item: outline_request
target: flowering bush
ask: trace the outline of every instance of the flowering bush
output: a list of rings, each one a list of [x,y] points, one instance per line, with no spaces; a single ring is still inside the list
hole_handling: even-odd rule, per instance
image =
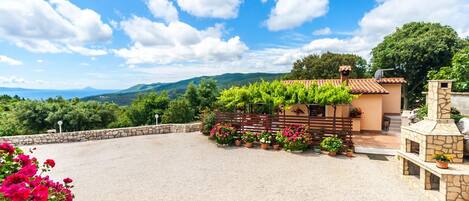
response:
[[[234,136],[236,132],[236,129],[230,125],[228,124],[218,124],[213,127],[211,133],[211,137],[212,135],[216,138],[215,139],[218,144],[229,144],[234,140]]]
[[[268,132],[262,132],[259,136],[259,142],[265,144],[270,144],[272,139],[272,133]]]
[[[4,143],[0,145],[0,180],[1,184],[0,189],[0,200],[23,201],[69,201],[73,200],[73,195],[70,189],[74,186],[71,185],[72,181],[69,177],[63,180],[64,184],[50,180],[48,176],[43,176],[42,174],[51,170],[55,165],[55,161],[51,159],[47,159],[44,163],[40,164],[37,159],[26,154],[20,149],[8,143]]]
[[[244,142],[251,143],[257,140],[257,136],[251,132],[249,131],[245,132],[242,136],[243,137],[241,137]]]
[[[275,142],[273,143],[278,144],[283,144],[286,139],[286,137],[281,133],[283,132],[277,132],[275,136]]]
[[[438,160],[436,161],[446,162],[448,163],[452,161],[453,157],[452,155],[448,154],[434,154],[433,157],[433,159]]]
[[[283,145],[286,151],[302,151],[306,150],[308,145],[307,145],[305,137],[305,130],[304,126],[300,125],[290,125],[292,126],[285,127],[281,132],[284,138],[283,139]]]
[[[328,137],[324,138],[324,140],[320,143],[321,147],[330,152],[336,152],[340,150],[343,146],[342,140],[335,136],[331,136],[333,137]]]

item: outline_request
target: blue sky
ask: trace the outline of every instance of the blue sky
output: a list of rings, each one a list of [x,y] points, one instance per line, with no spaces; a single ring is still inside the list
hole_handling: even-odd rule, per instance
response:
[[[357,54],[369,60],[370,50],[397,27],[412,21],[439,22],[453,27],[461,37],[469,36],[469,21],[460,19],[469,19],[469,4],[467,0],[349,0],[151,0],[119,1],[107,0],[1,0],[0,5],[0,86],[35,88],[81,88],[89,86],[97,88],[120,89],[141,83],[170,82],[202,75],[213,75],[231,72],[288,72],[294,60],[306,55],[328,51]]]

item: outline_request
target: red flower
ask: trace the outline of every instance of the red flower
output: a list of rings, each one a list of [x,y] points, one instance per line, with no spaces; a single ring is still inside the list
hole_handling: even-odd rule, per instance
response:
[[[28,177],[32,177],[37,173],[37,169],[36,165],[32,164],[24,166],[18,171],[18,174],[22,174]]]
[[[46,165],[52,168],[55,167],[55,161],[51,159],[47,159],[44,163],[44,165]]]
[[[47,201],[48,199],[48,193],[49,189],[46,186],[40,185],[34,188],[32,192],[33,199],[31,200],[36,201]]]
[[[3,150],[9,153],[10,155],[14,153],[15,151],[15,150],[14,146],[9,143],[4,143],[0,145],[0,150]]]
[[[0,189],[0,190],[5,198],[9,198],[12,201],[23,201],[28,200],[29,197],[31,192],[30,191],[26,186],[25,183],[22,183],[18,184],[14,184],[7,187],[3,186]]]
[[[74,181],[70,178],[66,178],[62,181],[67,184],[69,183],[72,183]]]

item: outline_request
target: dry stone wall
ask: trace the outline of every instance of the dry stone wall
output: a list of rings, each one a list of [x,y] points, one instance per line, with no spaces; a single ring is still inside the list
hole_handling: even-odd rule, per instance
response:
[[[0,142],[7,141],[12,143],[16,145],[27,145],[40,144],[59,143],[80,142],[84,141],[97,140],[110,139],[124,137],[146,135],[160,134],[173,133],[182,133],[200,131],[200,123],[192,123],[190,124],[165,124],[149,126],[133,127],[111,129],[70,132],[47,134],[24,135],[18,136],[1,137]]]

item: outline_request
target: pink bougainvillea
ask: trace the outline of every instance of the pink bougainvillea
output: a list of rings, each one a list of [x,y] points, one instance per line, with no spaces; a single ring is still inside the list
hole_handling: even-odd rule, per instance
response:
[[[52,180],[47,176],[43,176],[44,172],[49,172],[55,165],[55,161],[51,159],[46,160],[40,168],[40,166],[36,158],[32,158],[28,155],[24,154],[22,150],[8,143],[0,144],[0,166],[3,166],[0,170],[0,200],[23,201],[69,201],[73,200],[73,195],[70,189],[74,186],[70,184],[73,180],[69,178],[63,179],[64,183],[56,182]]]

